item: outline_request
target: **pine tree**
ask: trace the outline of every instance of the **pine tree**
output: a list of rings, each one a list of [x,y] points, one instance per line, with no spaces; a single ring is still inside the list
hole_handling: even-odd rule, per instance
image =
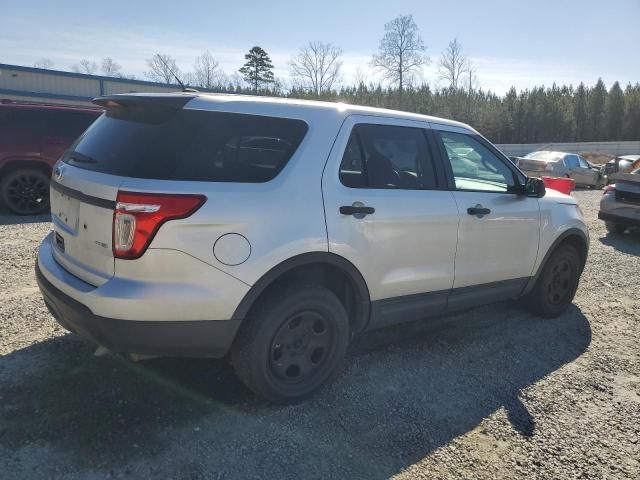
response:
[[[252,86],[254,95],[258,93],[259,87],[263,84],[274,83],[273,65],[271,60],[266,52],[260,46],[254,46],[245,56],[246,63],[239,70],[246,82]]]
[[[606,120],[609,140],[621,140],[623,137],[623,125],[625,114],[625,103],[624,94],[617,80],[612,86],[609,92],[608,97],[606,113]]]
[[[606,88],[602,79],[598,79],[598,81],[593,89],[590,90],[589,95],[588,109],[590,122],[590,127],[588,140],[593,141],[601,141],[606,137],[607,131],[606,133],[605,113],[607,93]]]
[[[588,123],[587,116],[587,92],[583,82],[577,88],[573,100],[573,108],[575,123],[575,133],[574,137],[576,141],[584,141],[587,136]]]
[[[640,84],[636,83],[635,85],[628,84],[625,90],[625,128],[624,126],[625,135],[624,139],[627,140],[636,141],[640,139]]]

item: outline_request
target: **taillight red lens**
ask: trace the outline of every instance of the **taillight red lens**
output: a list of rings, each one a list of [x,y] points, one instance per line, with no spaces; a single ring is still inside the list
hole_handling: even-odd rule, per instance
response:
[[[603,195],[609,193],[615,193],[615,184],[605,185],[603,192]]]
[[[204,195],[169,194],[156,194],[119,191],[117,197],[113,223],[113,253],[116,258],[127,259],[139,258],[145,251],[156,233],[162,224],[170,220],[187,218],[200,208],[207,199]]]

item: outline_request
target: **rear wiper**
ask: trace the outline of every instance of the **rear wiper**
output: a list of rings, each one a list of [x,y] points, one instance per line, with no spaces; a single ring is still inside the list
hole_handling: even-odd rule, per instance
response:
[[[67,160],[72,160],[79,163],[97,163],[99,162],[95,159],[86,155],[76,152],[71,152],[67,154]]]

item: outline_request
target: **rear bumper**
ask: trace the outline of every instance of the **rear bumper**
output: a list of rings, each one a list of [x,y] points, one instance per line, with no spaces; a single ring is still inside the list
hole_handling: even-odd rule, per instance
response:
[[[35,268],[37,281],[46,305],[54,317],[64,328],[115,352],[158,356],[223,357],[228,351],[240,325],[240,320],[141,321],[107,318],[96,315],[85,305],[69,296],[53,285],[43,274],[37,262]]]
[[[640,226],[640,218],[637,217],[637,214],[635,217],[618,215],[601,211],[598,214],[598,218],[605,221],[608,221],[628,226]]]

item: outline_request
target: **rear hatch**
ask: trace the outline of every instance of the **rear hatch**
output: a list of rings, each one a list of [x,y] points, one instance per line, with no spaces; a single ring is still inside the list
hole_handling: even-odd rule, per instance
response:
[[[93,285],[99,286],[114,276],[116,258],[136,259],[140,256],[153,240],[156,230],[143,223],[144,212],[155,218],[156,226],[166,213],[160,197],[171,203],[177,196],[206,198],[218,190],[218,182],[261,183],[273,179],[296,151],[307,130],[307,124],[301,120],[246,114],[189,109],[182,108],[194,95],[181,94],[157,96],[133,95],[117,95],[99,98],[96,102],[106,107],[106,111],[72,146],[55,167],[51,187],[51,207],[55,236],[54,256],[63,267],[76,276]],[[149,240],[134,254],[124,254],[122,245],[131,240],[135,246],[144,233]],[[114,257],[114,219],[117,239]],[[187,218],[173,212],[175,220]],[[151,205],[144,205],[152,197]],[[116,210],[118,201],[123,204]]]
[[[615,182],[615,186],[616,190],[615,197],[618,202],[635,205],[640,205],[640,173],[617,173],[612,175],[611,179]]]
[[[54,258],[70,273],[95,286],[103,284],[114,275],[115,261],[113,250],[113,218],[119,188],[126,179],[129,168],[135,162],[131,155],[140,155],[144,148],[150,149],[145,142],[144,131],[155,130],[167,117],[181,108],[193,96],[143,97],[123,97],[116,102],[107,98],[96,100],[100,105],[108,107],[108,113],[102,116],[86,131],[75,142],[56,165],[53,172],[50,193],[52,221],[54,233]],[[132,146],[139,143],[142,147],[136,152],[132,152]],[[132,102],[145,108],[126,108]]]
[[[54,235],[54,257],[63,267],[76,276],[93,285],[100,285],[114,275],[114,258],[112,252],[112,225],[115,202],[121,178],[85,170],[59,162],[55,169],[51,184],[50,196],[52,220]]]

